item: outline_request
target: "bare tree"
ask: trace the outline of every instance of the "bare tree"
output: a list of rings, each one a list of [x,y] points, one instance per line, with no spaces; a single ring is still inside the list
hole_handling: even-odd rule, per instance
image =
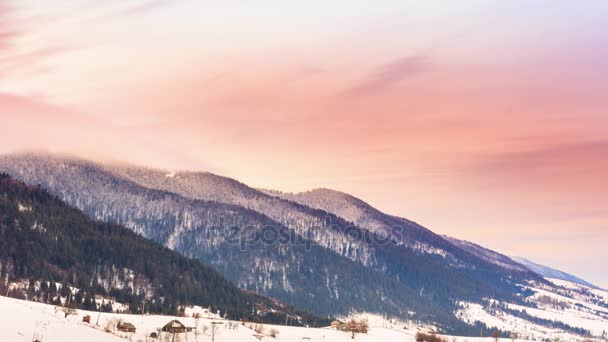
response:
[[[198,337],[200,334],[199,328],[200,324],[200,320],[201,316],[200,313],[196,312],[195,312],[192,317],[194,318],[195,322],[195,340],[198,341]]]
[[[204,334],[199,327],[198,322],[196,325],[196,328],[194,332],[195,337],[195,341],[197,341],[198,342],[199,338],[199,336]]]
[[[495,330],[491,335],[491,337],[496,341],[494,342],[498,342],[498,341],[501,336],[500,332],[497,330]]]
[[[215,340],[215,336],[219,333],[220,328],[219,324],[217,324],[214,322],[213,321],[211,328],[210,333],[211,331],[212,342],[216,341]]]
[[[359,321],[352,319],[347,323],[346,328],[346,330],[351,332],[351,338],[354,339],[356,333],[367,333],[368,331],[368,324],[367,320],[363,320]]]

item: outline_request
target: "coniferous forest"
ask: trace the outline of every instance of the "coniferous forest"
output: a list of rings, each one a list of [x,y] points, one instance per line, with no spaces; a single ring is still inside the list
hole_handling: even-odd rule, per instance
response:
[[[29,186],[4,174],[0,174],[0,280],[0,291],[13,297],[60,305],[67,305],[90,310],[112,311],[112,303],[125,303],[131,313],[141,313],[142,306],[146,313],[180,314],[179,309],[186,305],[200,305],[233,319],[256,319],[266,322],[283,322],[286,314],[302,317],[298,320],[290,320],[293,324],[326,325],[327,321],[261,296],[241,291],[217,272],[199,261],[186,258],[119,225],[93,221],[80,211],[69,206],[37,186]],[[18,283],[17,287],[9,287],[8,283]]]

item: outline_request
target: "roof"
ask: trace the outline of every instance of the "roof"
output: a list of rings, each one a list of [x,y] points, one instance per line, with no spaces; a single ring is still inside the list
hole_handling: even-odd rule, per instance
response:
[[[172,320],[163,327],[163,329],[181,328],[185,328],[186,326],[177,320]]]

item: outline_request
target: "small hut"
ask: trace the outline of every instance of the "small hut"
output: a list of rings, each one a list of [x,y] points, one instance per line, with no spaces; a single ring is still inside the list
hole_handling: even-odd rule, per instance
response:
[[[117,329],[122,332],[133,333],[137,332],[136,331],[136,327],[132,324],[127,322],[121,322],[117,325]]]
[[[175,334],[178,333],[186,333],[187,329],[187,327],[183,324],[177,320],[172,320],[172,321],[168,323],[161,329],[163,332],[167,332]]]
[[[91,318],[91,316],[89,315],[87,315],[83,317],[82,322],[90,324]]]

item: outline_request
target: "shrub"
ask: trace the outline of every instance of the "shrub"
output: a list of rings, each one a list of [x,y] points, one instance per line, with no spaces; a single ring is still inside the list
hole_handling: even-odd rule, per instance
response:
[[[417,342],[445,342],[449,341],[445,338],[439,336],[434,333],[428,333],[418,332],[415,338]]]

